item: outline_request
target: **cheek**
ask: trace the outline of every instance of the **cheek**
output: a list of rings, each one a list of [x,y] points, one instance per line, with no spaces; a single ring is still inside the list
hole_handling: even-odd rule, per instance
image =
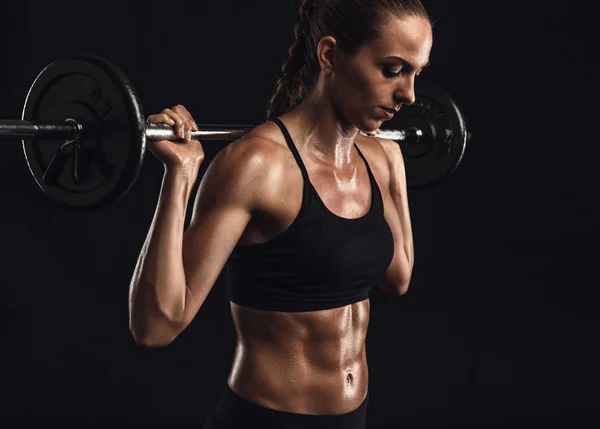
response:
[[[361,108],[369,107],[379,99],[379,94],[381,91],[380,84],[377,80],[372,71],[370,72],[359,67],[354,68],[348,68],[348,72],[338,77],[337,81],[334,85],[338,100],[342,102],[346,107]]]

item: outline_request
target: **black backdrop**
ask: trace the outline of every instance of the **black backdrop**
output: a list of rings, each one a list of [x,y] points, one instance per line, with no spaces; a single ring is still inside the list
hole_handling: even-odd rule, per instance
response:
[[[369,428],[512,428],[543,424],[547,427],[599,427],[598,365],[599,285],[597,274],[600,207],[597,164],[598,35],[592,1],[497,2],[466,1],[428,1],[430,11],[438,20],[431,66],[423,78],[450,92],[465,112],[473,137],[462,165],[447,184],[410,193],[417,261],[409,294],[397,298],[372,291],[372,317],[367,341],[370,370]],[[60,207],[42,194],[29,174],[19,142],[2,142],[0,202],[2,255],[0,374],[2,428],[55,422],[66,427],[201,427],[226,382],[235,342],[223,275],[190,327],[169,347],[152,351],[135,345],[127,329],[127,284],[154,212],[162,173],[160,164],[149,154],[137,182],[125,198],[109,208],[83,214]],[[251,123],[261,122],[285,52],[291,42],[295,7],[293,0],[49,2],[25,0],[3,4],[0,16],[0,118],[18,118],[29,86],[42,68],[60,55],[82,51],[106,57],[124,70],[139,92],[146,115],[177,103],[186,105],[199,123]],[[219,148],[205,143],[209,161]]]

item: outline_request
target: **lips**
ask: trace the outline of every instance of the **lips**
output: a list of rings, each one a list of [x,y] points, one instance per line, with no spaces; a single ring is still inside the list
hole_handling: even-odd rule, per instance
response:
[[[388,119],[392,119],[396,113],[396,110],[394,109],[389,109],[384,107],[380,107]]]

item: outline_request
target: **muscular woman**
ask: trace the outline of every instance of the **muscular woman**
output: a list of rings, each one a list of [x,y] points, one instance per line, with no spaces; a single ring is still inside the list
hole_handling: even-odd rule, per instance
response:
[[[293,428],[364,429],[368,399],[368,372],[365,343],[370,311],[369,290],[375,285],[390,293],[401,295],[407,291],[413,266],[413,246],[403,158],[398,144],[374,136],[383,122],[392,118],[402,105],[414,103],[414,80],[428,63],[433,40],[430,19],[419,0],[304,0],[300,7],[294,41],[267,113],[268,120],[219,152],[203,176],[194,203],[191,223],[184,232],[186,210],[204,153],[200,141],[189,139],[196,122],[188,111],[179,105],[148,117],[149,122],[172,124],[181,142],[153,141],[149,149],[161,160],[165,167],[157,208],[130,285],[130,329],[136,342],[147,347],[167,346],[191,323],[221,272],[226,267],[233,320],[237,335],[235,354],[227,384],[219,403],[204,428]]]

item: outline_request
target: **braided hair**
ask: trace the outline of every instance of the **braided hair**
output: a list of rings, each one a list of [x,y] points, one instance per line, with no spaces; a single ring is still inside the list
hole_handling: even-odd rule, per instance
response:
[[[314,10],[314,7],[317,0],[303,0],[298,12],[299,17],[294,29],[295,39],[288,52],[288,57],[281,69],[281,76],[278,81],[276,90],[271,98],[269,107],[267,113],[267,118],[279,116],[290,110],[302,101],[307,92],[307,85],[304,83],[308,76],[307,70],[309,67],[308,61],[306,61],[308,48],[307,43],[310,30],[311,14]]]
[[[329,35],[335,38],[340,49],[349,55],[353,54],[365,43],[373,40],[380,35],[378,25],[389,12],[399,17],[413,16],[425,18],[431,23],[429,15],[420,0],[302,0],[298,12],[298,18],[294,30],[295,39],[288,51],[288,55],[281,68],[281,75],[277,82],[275,91],[270,100],[266,113],[267,119],[280,116],[299,105],[316,81],[320,68],[316,53],[318,43],[322,37]]]

